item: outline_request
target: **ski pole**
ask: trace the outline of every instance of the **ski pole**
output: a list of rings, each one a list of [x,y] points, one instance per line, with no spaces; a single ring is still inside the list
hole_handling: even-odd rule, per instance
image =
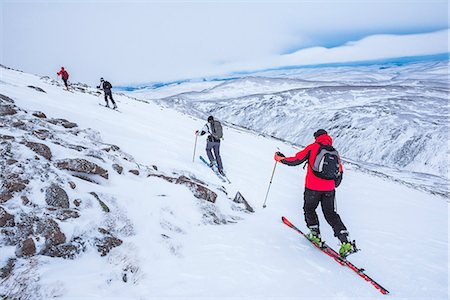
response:
[[[267,191],[263,205],[263,209],[264,208],[266,207],[266,203],[269,192],[272,182],[276,167],[278,162],[276,161],[274,166],[270,181]]]
[[[193,157],[192,162],[194,162],[195,158],[196,147],[198,135],[196,133],[195,138],[195,142],[194,146]]]

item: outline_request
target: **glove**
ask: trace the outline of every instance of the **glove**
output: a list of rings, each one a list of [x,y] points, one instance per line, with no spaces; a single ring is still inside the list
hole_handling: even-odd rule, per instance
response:
[[[198,137],[199,133],[199,130],[196,130],[195,132],[195,136],[196,134]]]
[[[274,159],[278,162],[282,162],[280,161],[285,158],[285,155],[280,152],[276,152],[274,155]]]

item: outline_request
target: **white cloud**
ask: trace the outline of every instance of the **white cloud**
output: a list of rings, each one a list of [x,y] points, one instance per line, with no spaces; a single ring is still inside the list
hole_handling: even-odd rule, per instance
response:
[[[314,59],[317,49],[301,50],[290,55],[280,55],[294,49],[341,44],[351,39],[356,39],[376,33],[411,33],[432,31],[448,27],[447,1],[420,2],[416,1],[361,1],[357,2],[327,1],[289,1],[285,2],[235,1],[168,1],[164,2],[142,1],[100,1],[2,1],[2,50],[1,63],[33,73],[54,75],[62,64],[70,71],[72,80],[96,83],[101,76],[108,78],[114,83],[124,83],[158,81],[218,74],[225,71],[236,71],[246,67],[257,68],[294,62],[304,63],[308,58]],[[346,50],[343,46],[339,55],[338,49],[320,49],[328,59],[345,57]],[[368,50],[374,50],[373,44]]]

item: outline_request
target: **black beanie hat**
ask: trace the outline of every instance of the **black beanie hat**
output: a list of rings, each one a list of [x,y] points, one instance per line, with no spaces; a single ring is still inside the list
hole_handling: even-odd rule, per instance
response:
[[[207,120],[209,122],[213,121],[214,120],[213,116],[209,116]]]
[[[320,135],[327,134],[327,133],[324,129],[321,129],[317,130],[314,134],[314,138],[317,139]]]

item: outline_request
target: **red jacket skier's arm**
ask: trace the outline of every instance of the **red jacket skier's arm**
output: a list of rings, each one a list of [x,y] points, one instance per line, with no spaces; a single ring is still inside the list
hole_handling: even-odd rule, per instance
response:
[[[300,164],[307,160],[309,157],[311,149],[311,145],[308,145],[306,148],[296,154],[295,156],[291,157],[287,157],[281,160],[282,163],[291,166],[295,166]]]

